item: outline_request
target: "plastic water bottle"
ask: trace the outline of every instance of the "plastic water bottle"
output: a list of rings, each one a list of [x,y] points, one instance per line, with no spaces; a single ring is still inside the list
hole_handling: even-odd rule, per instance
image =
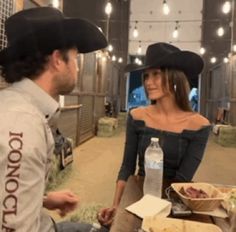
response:
[[[157,138],[151,138],[151,142],[149,146],[147,148],[145,152],[145,176],[143,190],[144,194],[150,194],[158,197],[161,198],[162,194],[163,171],[163,152],[159,144],[159,139]]]

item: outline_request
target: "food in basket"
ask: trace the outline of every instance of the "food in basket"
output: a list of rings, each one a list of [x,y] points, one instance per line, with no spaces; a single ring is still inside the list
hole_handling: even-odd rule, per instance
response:
[[[225,208],[228,213],[235,212],[236,212],[236,189],[232,189],[226,193],[226,196],[223,202],[222,201],[222,206]]]
[[[191,186],[185,189],[182,186],[181,189],[178,191],[182,194],[187,197],[194,198],[208,198],[210,197],[205,191],[201,189],[197,189]]]
[[[214,210],[218,207],[219,207],[224,198],[224,194],[215,187],[213,185],[206,183],[172,183],[171,185],[174,190],[178,195],[185,205],[187,205],[191,210],[196,211],[210,211]],[[189,194],[191,191],[190,195],[186,196],[187,192]],[[184,195],[183,193],[184,190]]]

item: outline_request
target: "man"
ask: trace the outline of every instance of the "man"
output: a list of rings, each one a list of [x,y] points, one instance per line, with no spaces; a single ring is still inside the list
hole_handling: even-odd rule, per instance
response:
[[[57,209],[62,216],[75,209],[78,202],[77,196],[69,191],[52,192],[45,195],[45,187],[50,167],[50,162],[54,147],[54,142],[49,124],[53,120],[58,109],[58,104],[56,100],[59,94],[67,94],[71,92],[76,84],[77,72],[77,58],[78,52],[82,53],[91,52],[106,47],[107,42],[104,36],[96,26],[84,20],[76,18],[65,18],[61,12],[53,8],[47,7],[41,7],[21,11],[13,15],[6,20],[5,25],[8,42],[8,47],[0,51],[0,64],[2,68],[2,76],[11,85],[0,92],[0,119],[1,123],[0,132],[0,231],[7,232],[16,232],[88,231],[91,226],[72,223],[60,223],[56,225],[50,217],[43,212],[43,207],[52,210]]]

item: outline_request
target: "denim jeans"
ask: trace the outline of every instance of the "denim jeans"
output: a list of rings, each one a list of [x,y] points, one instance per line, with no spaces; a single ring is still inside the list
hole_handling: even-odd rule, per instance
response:
[[[56,223],[57,231],[58,232],[90,232],[92,227],[92,225],[90,224],[82,223],[66,222],[58,222],[60,223]],[[108,232],[108,229],[107,229],[103,227],[102,228],[97,230],[97,232]]]

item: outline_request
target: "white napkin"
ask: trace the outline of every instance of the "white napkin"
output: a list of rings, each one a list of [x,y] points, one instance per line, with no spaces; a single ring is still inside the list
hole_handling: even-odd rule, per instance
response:
[[[169,215],[171,210],[171,202],[167,201],[157,197],[147,194],[142,198],[142,199],[138,201],[127,207],[126,206],[126,210],[130,211],[130,212],[135,214],[141,218],[143,219],[144,217],[149,216],[153,216],[157,215],[165,217]]]

